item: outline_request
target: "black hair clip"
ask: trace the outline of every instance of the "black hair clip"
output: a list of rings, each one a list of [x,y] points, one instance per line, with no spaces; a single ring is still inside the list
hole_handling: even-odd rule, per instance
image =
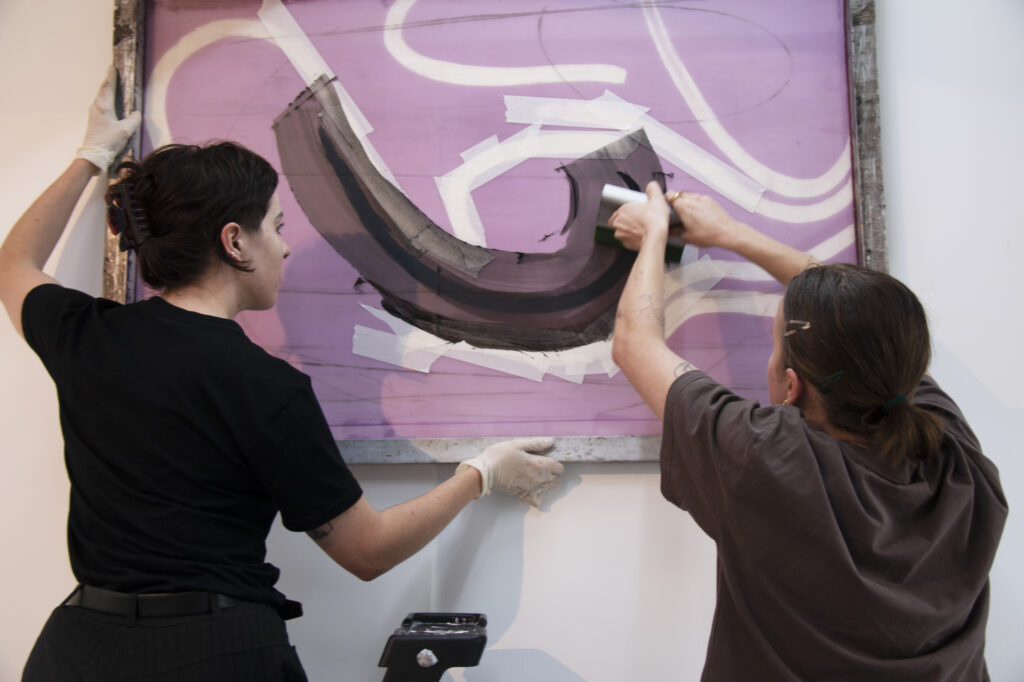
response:
[[[121,252],[139,247],[150,235],[149,224],[144,210],[135,204],[131,190],[131,184],[122,182],[115,187],[107,196],[108,216],[108,227],[114,235],[120,237],[119,246]]]

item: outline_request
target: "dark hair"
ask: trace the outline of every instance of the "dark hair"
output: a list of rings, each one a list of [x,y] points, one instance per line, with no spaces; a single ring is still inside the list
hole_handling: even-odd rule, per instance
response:
[[[251,271],[247,264],[230,259],[220,242],[220,231],[226,223],[235,222],[248,232],[258,231],[278,182],[278,174],[267,161],[253,152],[233,142],[217,142],[206,145],[171,144],[155,149],[140,162],[128,161],[117,166],[118,177],[107,190],[106,199],[113,214],[115,204],[130,203],[132,217],[144,226],[143,233],[121,242],[136,249],[141,276],[148,285],[156,289],[168,289],[194,283],[210,264],[212,255],[236,269]]]
[[[826,417],[834,427],[859,437],[866,445],[888,456],[894,463],[925,460],[940,447],[945,429],[937,416],[912,404],[912,396],[929,365],[931,353],[926,315],[916,296],[903,284],[887,274],[850,264],[832,264],[810,267],[788,284],[783,304],[782,368],[792,368],[802,379],[815,385],[821,394]]]

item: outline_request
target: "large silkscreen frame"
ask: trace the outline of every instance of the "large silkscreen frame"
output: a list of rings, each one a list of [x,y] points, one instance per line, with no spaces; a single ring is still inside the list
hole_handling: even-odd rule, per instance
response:
[[[532,314],[496,325],[464,300],[436,315],[433,329],[402,306],[408,301],[379,285],[378,255],[343,246],[352,235],[331,232],[415,212],[425,233],[455,244],[421,251],[438,272],[458,260],[455,284],[473,281],[489,263],[507,264],[499,288],[515,287],[515,261],[524,257],[552,287],[568,285],[581,259],[562,259],[574,232],[592,268],[590,238],[570,215],[595,203],[593,185],[611,175],[660,175],[670,187],[713,192],[734,214],[826,259],[854,260],[884,271],[886,263],[872,1],[780,3],[760,12],[748,1],[608,3],[586,1],[489,7],[474,2],[472,16],[452,12],[465,4],[446,2],[296,2],[144,3],[119,0],[115,12],[115,62],[123,76],[125,109],[143,108],[145,143],[237,138],[283,168],[281,192],[293,253],[276,310],[239,318],[251,337],[310,374],[344,454],[349,462],[458,461],[492,438],[532,434],[560,435],[556,456],[564,460],[611,461],[656,459],[659,426],[610,363],[608,344],[582,338],[547,333],[539,343],[530,325],[545,326],[544,310],[529,309],[542,297],[528,290],[523,302],[506,290],[494,306],[522,307]],[[781,289],[719,253],[698,261],[690,248],[683,266],[668,276],[678,327],[669,340],[680,353],[741,393],[761,398],[771,310]],[[316,205],[326,186],[302,186],[307,150],[342,148],[346,169],[364,190],[363,201]],[[838,147],[816,155],[799,151],[824,139],[801,130],[807,110],[838,97],[849,163],[811,190],[801,178],[824,178]],[[105,295],[122,301],[137,299],[131,263],[108,238],[104,276]],[[574,303],[608,310],[586,286]],[[780,170],[758,161],[779,154],[798,161]],[[823,25],[821,7],[836,23],[826,38],[812,36]],[[732,78],[705,98],[699,83]],[[602,337],[601,315],[590,316],[591,340]],[[481,122],[492,135],[458,136]],[[831,67],[810,66],[818,53],[831,54]],[[624,160],[635,149],[658,152],[652,158]],[[663,92],[673,93],[680,116],[670,113]],[[772,149],[772,140],[796,144],[792,153]],[[617,256],[607,256],[602,277],[614,272]],[[263,133],[246,133],[244,121],[256,120]],[[753,151],[728,149],[733,135]],[[337,125],[326,131],[314,124],[326,116]],[[802,226],[824,224],[815,236]],[[349,302],[343,313],[330,300]],[[274,98],[253,95],[277,88]],[[794,92],[797,99],[771,111]]]

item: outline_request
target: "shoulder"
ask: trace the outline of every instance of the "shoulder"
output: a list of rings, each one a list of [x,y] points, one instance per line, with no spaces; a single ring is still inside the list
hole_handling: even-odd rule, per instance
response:
[[[666,405],[662,450],[663,467],[668,459],[690,460],[690,468],[710,469],[725,482],[737,483],[740,477],[748,475],[748,468],[758,469],[766,468],[783,476],[789,468],[813,466],[816,449],[827,446],[833,440],[824,433],[818,433],[806,423],[799,409],[789,406],[763,406],[757,401],[743,397],[700,371],[690,371],[676,379],[670,388]]]
[[[35,351],[40,352],[56,343],[76,321],[99,311],[121,307],[121,304],[106,299],[96,298],[86,293],[54,283],[45,283],[30,290],[26,296],[21,309],[22,327],[26,341]]]
[[[97,306],[106,308],[120,306],[116,302],[96,297],[76,289],[68,288],[56,283],[44,283],[30,290],[26,295],[22,312],[24,317],[31,315],[59,310],[72,310]]]
[[[957,404],[938,384],[933,377],[926,375],[915,392],[913,399],[914,405],[933,412],[942,420],[945,426],[945,438],[938,453],[920,465],[919,475],[928,480],[966,483],[961,477],[968,476],[974,488],[985,489],[997,505],[1005,509],[1007,505],[1001,484],[998,468],[983,452],[981,444]]]
[[[745,398],[701,371],[693,370],[679,376],[671,385],[666,402],[665,429],[677,431],[681,425],[689,432],[696,434],[696,430],[705,429],[717,435],[716,445],[720,446],[734,439],[753,439],[763,435],[778,435],[783,424],[802,431],[805,423],[798,409],[784,406],[763,406],[756,400]]]

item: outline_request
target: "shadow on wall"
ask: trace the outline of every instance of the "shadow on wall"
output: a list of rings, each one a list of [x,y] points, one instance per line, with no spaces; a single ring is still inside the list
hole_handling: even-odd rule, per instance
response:
[[[487,660],[491,647],[497,643],[516,619],[520,604],[524,577],[525,517],[531,508],[520,500],[501,494],[491,494],[468,507],[437,540],[433,601],[437,611],[456,611],[481,612],[487,615],[488,647],[483,660]],[[545,514],[582,481],[575,467],[569,466],[564,473],[560,484],[544,494],[541,510]]]
[[[489,671],[476,679],[516,679],[494,677],[528,670],[518,679],[582,680],[546,654],[535,650],[491,650],[516,619],[522,594],[524,567],[524,522],[530,508],[519,500],[496,493],[471,504],[433,543],[385,575],[369,583],[363,583],[332,563],[304,534],[288,532],[277,522],[268,541],[268,559],[283,571],[278,588],[290,598],[304,602],[305,616],[288,623],[288,630],[311,680],[382,680],[385,670],[376,666],[388,636],[398,627],[407,613],[419,611],[483,612],[488,616],[488,647],[478,668],[469,670]],[[354,465],[352,469],[371,504],[380,509],[411,499],[451,476],[455,466],[446,464],[402,465]],[[567,471],[564,484],[545,497],[545,511],[581,480]],[[536,671],[558,670],[550,676]]]
[[[521,682],[527,680],[548,680],[562,682],[589,682],[559,662],[546,652],[535,649],[500,649],[488,650],[478,667],[465,669],[460,677],[458,672],[452,670],[442,678],[443,682]]]

